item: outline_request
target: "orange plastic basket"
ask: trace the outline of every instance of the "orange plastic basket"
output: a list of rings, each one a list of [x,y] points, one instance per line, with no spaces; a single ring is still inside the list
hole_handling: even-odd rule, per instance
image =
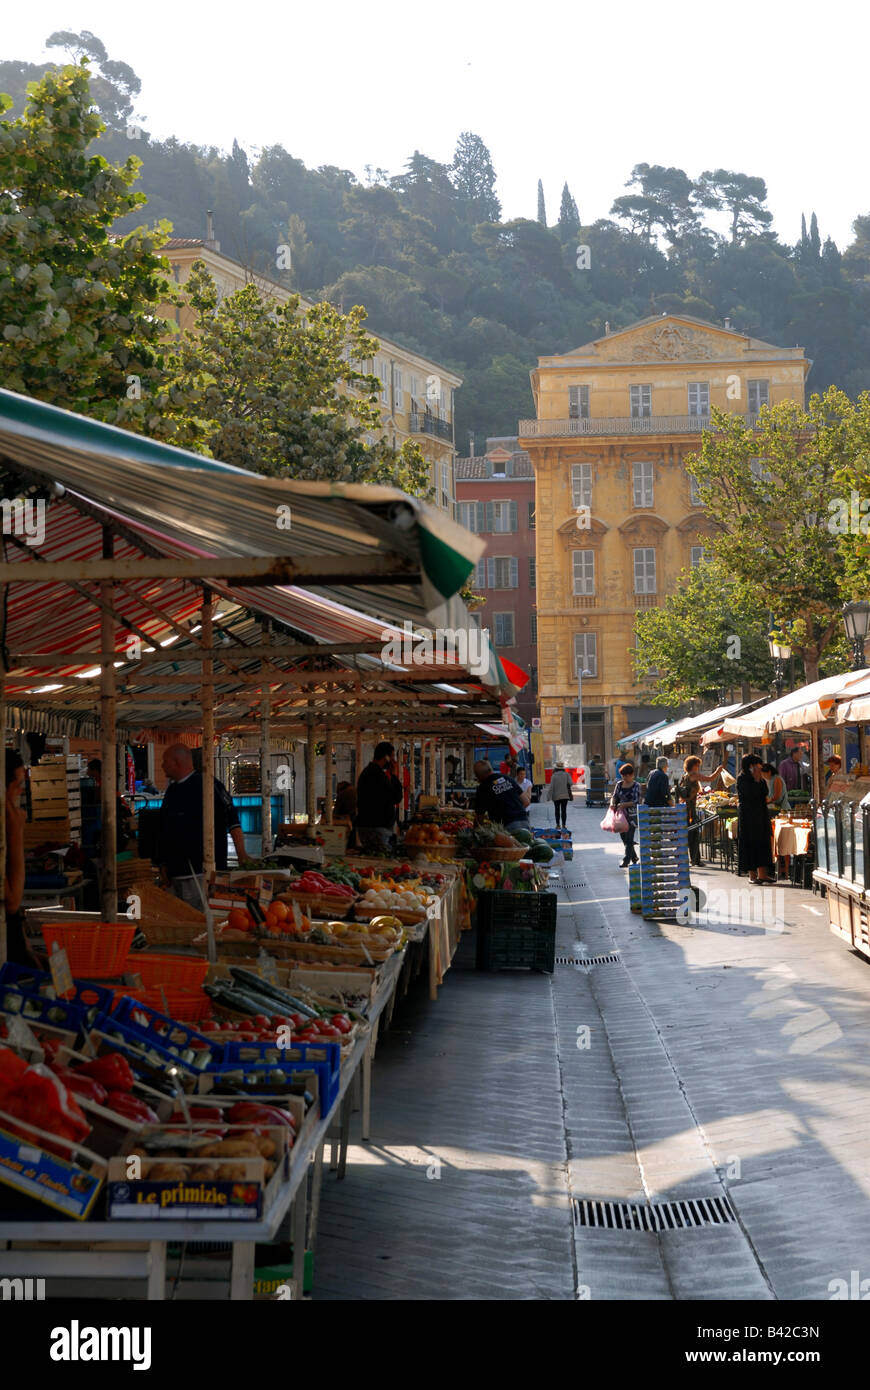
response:
[[[95,923],[91,924],[47,923],[42,926],[42,933],[49,955],[55,942],[66,951],[72,975],[77,978],[90,979],[112,978],[123,973],[136,929],[135,924]]]
[[[199,988],[204,981],[208,971],[208,962],[204,957],[179,955],[168,953],[140,953],[136,952],[128,963],[128,968],[131,973],[138,973],[145,988],[161,985],[171,988],[179,986]]]
[[[212,1000],[200,988],[166,985],[162,989],[154,986],[140,989],[117,986],[113,988],[113,1012],[122,997],[131,998],[162,1014],[166,1013],[177,1022],[192,1024],[208,1019],[211,1015]]]

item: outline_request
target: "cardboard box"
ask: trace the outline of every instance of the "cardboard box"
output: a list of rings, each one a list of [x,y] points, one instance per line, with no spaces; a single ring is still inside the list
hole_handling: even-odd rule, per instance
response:
[[[106,1171],[105,1163],[99,1156],[82,1147],[76,1149],[76,1159],[66,1158],[47,1151],[42,1145],[52,1141],[52,1137],[7,1116],[0,1110],[0,1183],[26,1195],[74,1219],[83,1220],[88,1217],[99,1193]],[[10,1123],[32,1131],[32,1139],[22,1138],[2,1126]]]
[[[255,1262],[253,1292],[254,1300],[265,1301],[275,1301],[278,1292],[291,1283],[294,1276],[293,1247],[284,1245],[266,1246],[257,1245],[255,1253]],[[310,1295],[313,1289],[313,1251],[306,1250],[304,1254],[303,1275],[303,1295]]]

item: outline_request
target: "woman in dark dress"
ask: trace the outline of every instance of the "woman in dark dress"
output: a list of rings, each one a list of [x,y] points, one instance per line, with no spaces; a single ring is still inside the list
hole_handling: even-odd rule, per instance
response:
[[[736,784],[739,803],[738,824],[738,873],[748,873],[750,882],[767,882],[773,880],[774,872],[771,849],[770,822],[767,807],[768,788],[762,774],[763,762],[759,756],[750,753],[741,759],[741,771]]]

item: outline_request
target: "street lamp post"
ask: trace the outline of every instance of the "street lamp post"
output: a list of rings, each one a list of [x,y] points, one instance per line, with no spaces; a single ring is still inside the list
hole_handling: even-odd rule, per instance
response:
[[[866,664],[865,645],[870,628],[870,602],[863,600],[856,600],[843,605],[842,614],[847,636],[852,645],[853,653],[853,671],[863,670]],[[867,755],[866,736],[864,726],[858,725],[859,747],[859,760],[864,765]]]
[[[777,699],[781,698],[783,691],[785,668],[791,656],[791,649],[789,644],[781,641],[771,632],[768,638],[769,651],[774,663],[774,680],[775,694]],[[780,732],[777,731],[775,746],[775,757],[778,765],[781,748],[781,741]]]
[[[853,647],[853,671],[863,670],[866,664],[865,653],[865,644],[870,628],[870,601],[859,600],[844,604],[842,614],[847,636]]]
[[[585,766],[586,762],[585,751],[583,740],[582,705],[582,681],[584,677],[589,678],[594,675],[590,670],[586,669],[581,670],[578,665],[577,675],[578,689],[578,743],[580,750],[580,757],[581,765]]]

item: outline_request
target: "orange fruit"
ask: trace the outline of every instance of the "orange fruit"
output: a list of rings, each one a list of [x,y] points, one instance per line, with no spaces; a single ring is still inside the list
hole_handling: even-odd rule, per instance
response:
[[[243,931],[248,931],[252,924],[250,915],[246,909],[236,908],[232,908],[229,913],[228,924],[231,929]]]
[[[269,905],[268,912],[271,912],[278,922],[284,921],[290,915],[290,910],[285,903],[278,901],[274,901]]]

